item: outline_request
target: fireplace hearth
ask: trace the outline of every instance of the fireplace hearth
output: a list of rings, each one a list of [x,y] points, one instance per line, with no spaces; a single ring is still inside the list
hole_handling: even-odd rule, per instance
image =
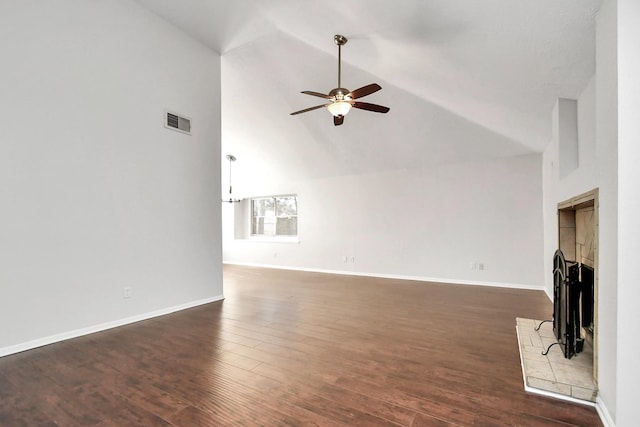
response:
[[[583,351],[570,359],[565,358],[561,346],[553,346],[549,348],[550,344],[556,342],[555,334],[551,323],[546,321],[538,330],[541,321],[533,319],[516,318],[516,328],[519,346],[524,386],[526,391],[565,400],[591,405],[595,403],[597,396],[597,387],[593,379],[593,357],[591,343],[585,342]],[[541,354],[545,349],[549,349],[549,353],[545,357]]]

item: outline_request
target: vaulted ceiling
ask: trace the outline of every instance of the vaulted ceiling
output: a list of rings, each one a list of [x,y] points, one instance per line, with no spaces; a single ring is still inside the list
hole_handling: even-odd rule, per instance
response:
[[[551,111],[557,97],[577,98],[595,71],[595,15],[602,0],[547,0],[525,1],[503,0],[351,0],[347,1],[305,0],[137,0],[139,3],[222,55],[223,148],[251,162],[251,158],[271,156],[270,161],[295,158],[306,174],[321,175],[419,167],[430,164],[478,158],[542,152],[551,138]],[[322,103],[322,99],[300,94],[303,89],[326,93],[337,85],[337,48],[332,37],[339,33],[350,39],[342,50],[342,86],[354,89],[376,81],[383,89],[363,100],[392,108],[388,115],[354,109],[345,119],[344,126],[334,127],[330,114],[322,109],[291,117],[288,113]]]

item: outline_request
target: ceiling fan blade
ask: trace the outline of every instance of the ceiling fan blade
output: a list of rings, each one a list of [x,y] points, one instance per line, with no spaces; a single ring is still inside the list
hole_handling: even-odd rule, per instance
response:
[[[382,113],[386,113],[391,109],[389,108],[384,106],[363,102],[355,102],[352,104],[354,108],[357,108],[370,111]]]
[[[342,125],[344,121],[344,116],[342,115],[337,115],[339,116],[334,116],[334,125],[337,126]]]
[[[301,93],[314,96],[323,98],[327,99],[331,99],[331,96],[326,94],[318,93],[320,92],[308,91],[302,91]]]
[[[373,83],[355,90],[351,92],[348,96],[349,96],[353,99],[355,99],[363,97],[371,94],[381,89],[381,86],[375,83]]]
[[[303,113],[317,109],[322,108],[327,106],[329,104],[321,104],[323,105],[319,105],[301,110],[291,113],[289,114],[292,115],[296,115],[302,113]]]

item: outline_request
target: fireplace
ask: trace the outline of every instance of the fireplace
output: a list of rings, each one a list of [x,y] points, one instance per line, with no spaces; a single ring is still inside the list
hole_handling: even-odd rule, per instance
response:
[[[594,189],[558,204],[558,247],[564,258],[566,280],[575,285],[568,284],[574,295],[579,294],[577,310],[573,312],[575,324],[579,324],[575,334],[585,342],[581,343],[576,342],[575,346],[587,345],[593,348],[593,378],[597,385],[597,347],[598,343],[597,326],[598,263],[598,190]],[[555,293],[555,261],[554,257],[554,295]],[[555,310],[555,294],[554,296],[554,312]]]

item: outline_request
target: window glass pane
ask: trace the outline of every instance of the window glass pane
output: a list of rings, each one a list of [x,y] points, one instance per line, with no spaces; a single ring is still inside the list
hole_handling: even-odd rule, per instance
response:
[[[276,229],[277,235],[282,236],[297,236],[297,217],[281,217],[277,219],[277,225]]]
[[[265,218],[259,217],[253,217],[252,220],[252,229],[251,234],[254,235],[258,235],[263,234],[264,226],[263,222]]]
[[[297,215],[297,208],[296,197],[288,196],[290,197],[276,197],[276,205],[277,209],[276,216],[293,216]]]
[[[276,218],[272,216],[270,217],[264,217],[263,220],[263,231],[261,234],[265,236],[273,236],[275,235],[276,227]]]
[[[251,234],[257,236],[297,236],[297,200],[296,196],[280,196],[278,197],[271,197],[257,198],[252,200],[251,214]]]
[[[275,202],[274,198],[265,198],[261,199],[253,199],[253,216],[271,216],[275,215]]]

